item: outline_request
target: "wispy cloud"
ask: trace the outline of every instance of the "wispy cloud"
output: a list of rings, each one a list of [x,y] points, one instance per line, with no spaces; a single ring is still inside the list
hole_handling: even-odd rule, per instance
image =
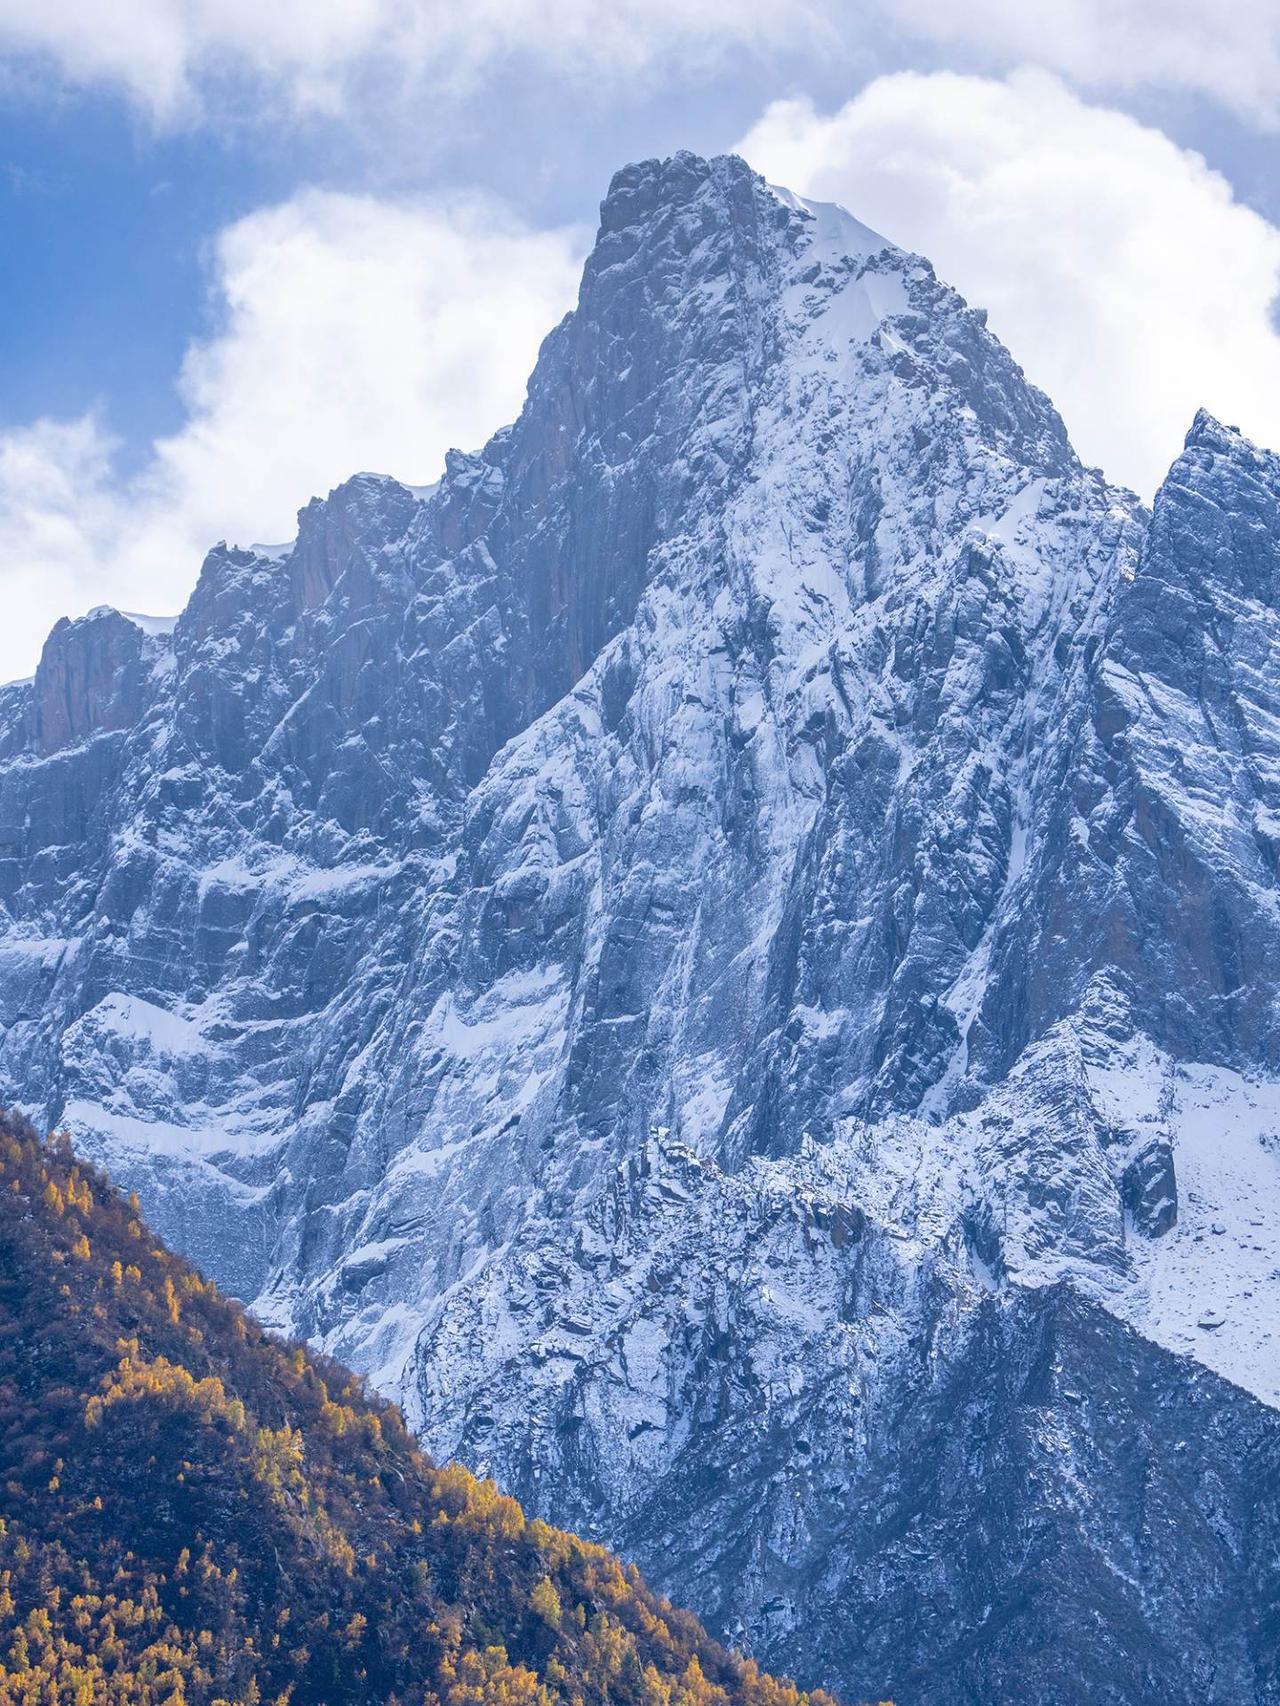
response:
[[[1264,127],[1280,126],[1280,9],[1273,0],[1235,0],[1227,7],[1195,0],[997,0],[869,0],[857,7],[844,0],[634,0],[274,0],[116,0],[106,7],[81,0],[0,0],[0,52],[32,56],[72,83],[116,86],[160,122],[223,121],[223,105],[208,94],[242,81],[270,84],[287,109],[343,115],[369,79],[413,85],[429,72],[434,88],[471,81],[493,68],[522,62],[539,72],[594,80],[629,79],[656,66],[672,76],[732,51],[834,56],[880,44],[941,49],[956,63],[989,72],[1031,62],[1056,71],[1086,91],[1175,90],[1210,97]]]
[[[768,49],[805,40],[812,46],[833,45],[841,32],[828,0],[630,0],[273,0],[120,0],[102,9],[79,0],[0,0],[0,52],[29,56],[72,84],[102,84],[119,89],[162,124],[218,121],[224,116],[207,96],[237,80],[273,84],[290,109],[341,115],[371,83],[384,92],[389,81],[412,86],[429,74],[434,92],[471,85],[488,71],[520,62],[568,78],[630,78],[660,64],[670,73],[709,62],[732,48]]]

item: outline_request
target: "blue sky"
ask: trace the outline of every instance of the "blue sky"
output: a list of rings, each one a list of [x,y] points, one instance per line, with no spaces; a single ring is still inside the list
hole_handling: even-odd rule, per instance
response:
[[[937,0],[705,1],[696,14],[670,0],[472,0],[276,0],[117,0],[109,15],[81,0],[0,0],[0,357],[0,572],[16,673],[32,668],[51,620],[98,604],[178,609],[213,539],[284,539],[302,502],[362,466],[429,481],[449,443],[474,444],[515,411],[539,337],[568,305],[610,171],[625,161],[686,146],[708,153],[738,146],[766,174],[802,192],[840,200],[890,238],[923,252],[977,304],[1063,411],[1082,454],[1149,496],[1201,402],[1272,445],[1280,432],[1280,5],[1244,0],[1221,18],[1181,0],[971,0],[963,10]]]

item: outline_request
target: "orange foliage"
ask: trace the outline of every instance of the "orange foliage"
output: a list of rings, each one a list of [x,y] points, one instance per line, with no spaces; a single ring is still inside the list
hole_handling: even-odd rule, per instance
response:
[[[39,1141],[29,1128],[0,1116],[0,1706],[546,1706],[833,1706],[824,1695],[802,1693],[713,1642],[690,1615],[674,1611],[603,1549],[524,1516],[517,1502],[455,1464],[436,1468],[415,1445],[396,1409],[370,1398],[353,1375],[300,1346],[281,1343],[147,1235],[137,1208],[73,1158],[64,1140]]]

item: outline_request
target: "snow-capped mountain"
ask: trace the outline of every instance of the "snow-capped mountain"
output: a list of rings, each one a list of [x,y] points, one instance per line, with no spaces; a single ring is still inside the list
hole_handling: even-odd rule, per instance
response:
[[[606,1538],[714,1624],[802,1680],[919,1703],[1279,1700],[1280,1181],[1280,461],[1201,415],[1151,512],[1075,458],[1060,419],[974,312],[931,269],[842,213],[769,188],[739,161],[679,155],[615,177],[576,309],[545,341],[521,418],[423,492],[364,474],[304,510],[285,550],[215,548],[173,629],[106,610],[53,630],[34,681],[0,690],[0,1097],[68,1124],[173,1241],[268,1318],[332,1349],[400,1398],[431,1447],[488,1470],[540,1512]]]

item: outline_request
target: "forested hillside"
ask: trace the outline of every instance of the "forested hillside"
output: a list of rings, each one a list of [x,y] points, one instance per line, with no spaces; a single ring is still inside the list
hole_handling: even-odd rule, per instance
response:
[[[156,1241],[137,1211],[58,1140],[42,1141],[26,1122],[0,1115],[0,1702],[2,1706],[291,1702],[291,1706],[397,1701],[446,1706],[550,1706],[551,1701],[681,1706],[830,1706],[825,1696],[803,1694],[714,1643],[691,1615],[673,1609],[605,1550],[525,1517],[517,1503],[455,1465],[437,1469],[414,1444],[399,1415],[339,1365],[267,1336],[244,1311]]]

